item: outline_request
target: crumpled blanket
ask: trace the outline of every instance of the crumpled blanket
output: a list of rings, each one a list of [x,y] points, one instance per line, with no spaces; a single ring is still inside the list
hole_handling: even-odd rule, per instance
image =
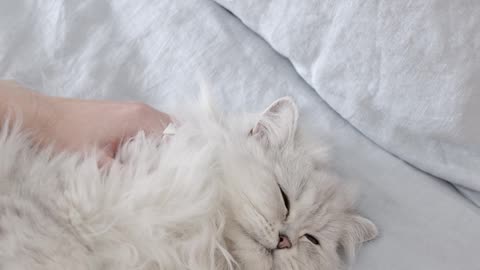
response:
[[[269,42],[273,48],[290,60],[298,72],[333,109],[365,135],[382,147],[416,167],[452,183],[480,207],[480,72],[480,1],[415,0],[411,1],[394,1],[302,0],[290,1],[278,0],[256,1],[216,0],[238,16],[243,22]]]

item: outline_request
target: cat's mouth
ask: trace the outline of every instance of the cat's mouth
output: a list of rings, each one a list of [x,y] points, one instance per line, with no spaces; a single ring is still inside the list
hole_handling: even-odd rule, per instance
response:
[[[268,236],[265,230],[263,233],[258,231],[248,230],[243,226],[239,226],[236,228],[240,229],[240,231],[243,236],[248,238],[256,244],[259,248],[264,249],[266,253],[272,253],[277,247],[277,243],[278,243],[277,239],[273,239],[273,234]],[[274,230],[266,230],[271,232]]]
[[[261,241],[257,240],[254,235],[248,234],[248,235],[258,246],[261,252],[265,254],[266,255],[273,255],[274,251],[277,249],[276,246],[277,245],[261,243]]]
[[[273,256],[275,249],[271,249],[264,246],[261,246],[263,253],[264,254],[269,256]]]

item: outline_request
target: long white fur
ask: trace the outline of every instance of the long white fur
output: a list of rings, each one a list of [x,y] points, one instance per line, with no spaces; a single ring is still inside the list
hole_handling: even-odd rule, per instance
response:
[[[352,199],[344,192],[323,165],[323,145],[315,142],[308,143],[297,130],[298,111],[292,99],[284,98],[275,102],[262,115],[219,113],[209,107],[180,112],[175,115],[181,124],[177,126],[174,136],[145,136],[141,133],[121,147],[114,163],[107,169],[98,169],[95,152],[84,155],[64,153],[54,155],[50,148],[39,150],[31,143],[19,124],[5,124],[0,132],[0,269],[28,270],[53,269],[149,269],[276,269],[338,269],[343,266],[337,247],[342,246],[350,258],[358,244],[376,236],[376,228],[372,223],[354,213]],[[288,234],[294,246],[287,250],[275,250],[279,233]],[[288,219],[278,184],[283,187],[292,202]],[[322,244],[318,246],[305,240],[304,233],[315,234]]]

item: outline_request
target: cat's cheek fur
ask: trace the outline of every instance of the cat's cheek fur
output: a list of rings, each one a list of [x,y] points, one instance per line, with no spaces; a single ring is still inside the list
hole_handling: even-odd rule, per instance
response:
[[[244,233],[239,227],[236,228],[239,230],[234,231],[230,231],[228,234],[230,238],[227,240],[227,244],[228,248],[232,255],[236,260],[240,269],[251,270],[273,270],[274,261],[270,251],[268,250],[262,245],[257,242],[252,238]]]
[[[227,168],[224,175],[225,187],[224,189],[227,194],[225,204],[227,210],[225,212],[228,220],[241,227],[243,231],[266,248],[273,249],[277,247],[279,234],[285,215],[285,209],[277,182],[272,174],[268,169],[263,156],[252,154],[259,145],[251,145],[245,149],[247,160],[237,156],[228,156],[222,160],[222,167]]]

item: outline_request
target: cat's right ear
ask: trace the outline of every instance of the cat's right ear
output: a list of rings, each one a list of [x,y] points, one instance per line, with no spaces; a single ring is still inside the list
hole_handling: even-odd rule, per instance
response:
[[[277,100],[273,103],[263,112],[255,126],[250,132],[249,135],[254,137],[262,143],[269,147],[277,147],[282,148],[291,143],[293,143],[293,141],[297,126],[298,113],[298,109],[292,98],[288,97],[284,97]]]

